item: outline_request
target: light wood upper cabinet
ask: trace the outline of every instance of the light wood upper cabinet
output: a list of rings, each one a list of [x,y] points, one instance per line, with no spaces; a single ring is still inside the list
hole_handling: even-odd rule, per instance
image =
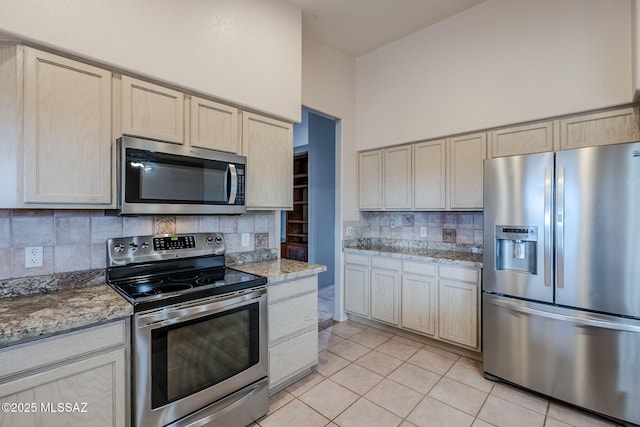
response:
[[[483,162],[486,157],[486,133],[469,134],[449,139],[449,207],[452,209],[482,209],[483,205]]]
[[[184,93],[148,82],[136,79],[129,76],[122,75],[122,134],[144,137],[169,142],[184,143]]]
[[[619,109],[572,117],[560,120],[560,142],[556,150],[561,150],[594,146],[638,141],[640,137],[638,106]]]
[[[557,122],[549,121],[520,126],[518,126],[495,130],[489,133],[490,158],[553,151],[554,143],[554,137],[558,136]]]
[[[388,209],[410,209],[412,204],[412,145],[407,145],[386,149],[384,151],[384,207]]]
[[[239,109],[194,96],[192,95],[190,105],[190,145],[195,147],[230,152],[236,154],[241,153],[241,146],[239,136]]]
[[[358,173],[359,179],[358,186],[359,208],[374,210],[383,208],[383,150],[377,150],[375,151],[363,152],[359,153],[359,169]]]
[[[413,204],[415,209],[440,209],[444,210],[446,207],[446,140],[432,141],[417,143],[413,147],[413,178],[414,200]]]
[[[293,126],[289,123],[267,118],[256,114],[243,112],[242,116],[243,130],[243,153],[247,158],[246,185],[246,205],[248,209],[293,209]]]
[[[112,159],[113,149],[111,139],[111,72],[79,62],[30,48],[24,48],[24,204],[48,204],[75,207],[98,205],[112,205]]]

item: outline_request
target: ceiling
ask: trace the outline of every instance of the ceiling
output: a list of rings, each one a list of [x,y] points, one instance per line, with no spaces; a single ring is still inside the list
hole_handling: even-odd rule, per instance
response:
[[[304,37],[356,57],[360,56],[451,16],[480,3],[485,0],[285,0],[302,10],[302,29]]]

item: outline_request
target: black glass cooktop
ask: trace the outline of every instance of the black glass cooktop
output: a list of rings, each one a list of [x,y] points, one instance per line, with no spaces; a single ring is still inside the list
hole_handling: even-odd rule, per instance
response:
[[[134,305],[134,311],[146,310],[186,301],[243,290],[266,284],[267,278],[224,267],[217,267],[198,271],[190,271],[115,280],[110,282],[111,286],[130,302]]]

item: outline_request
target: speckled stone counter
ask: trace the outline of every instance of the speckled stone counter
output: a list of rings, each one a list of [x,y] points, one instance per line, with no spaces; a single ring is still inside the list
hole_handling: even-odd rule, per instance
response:
[[[396,242],[388,242],[371,239],[363,239],[346,243],[342,252],[368,255],[385,256],[402,259],[423,261],[464,266],[474,268],[482,268],[483,264],[483,254],[469,251],[459,250],[447,250],[445,245],[438,245],[435,247],[410,241]]]
[[[133,307],[109,286],[104,282],[104,270],[93,270],[85,272],[69,273],[8,280],[0,282],[0,348],[5,346],[54,334],[127,317],[133,314]]]
[[[232,268],[249,273],[267,277],[269,283],[274,283],[309,276],[320,273],[327,270],[325,266],[292,260],[279,258],[279,259],[265,261],[252,263],[228,265]]]

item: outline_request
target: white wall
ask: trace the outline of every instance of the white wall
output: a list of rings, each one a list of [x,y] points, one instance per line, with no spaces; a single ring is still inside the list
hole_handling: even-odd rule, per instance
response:
[[[633,72],[632,77],[633,81],[634,99],[636,102],[640,97],[640,53],[638,50],[640,47],[640,9],[639,0],[632,0],[632,62]]]
[[[173,84],[293,121],[300,121],[301,88],[301,10],[279,0],[191,0],[187,2],[176,0],[64,0],[26,0],[22,1],[0,0],[0,33],[6,35],[94,60],[124,70]]]
[[[336,221],[359,219],[357,204],[356,192],[357,184],[357,163],[355,121],[355,58],[322,45],[314,41],[304,38],[303,42],[302,69],[302,101],[303,105],[320,112],[338,118],[337,130],[338,136],[336,142],[339,147],[339,156],[336,160],[336,164],[341,174],[341,187],[336,189],[340,196],[341,206],[336,216]]]
[[[335,320],[346,320],[343,301],[343,277],[341,244],[343,239],[342,232],[342,221],[360,218],[357,207],[357,163],[355,125],[355,59],[349,56],[310,40],[303,38],[302,73],[302,102],[304,106],[337,118],[336,129],[336,143],[337,149],[335,166],[337,170],[336,185],[337,202],[335,208],[335,266],[339,266],[335,272]]]
[[[419,140],[632,102],[631,27],[631,0],[488,0],[476,6],[398,41],[358,58],[356,64],[358,150]]]

